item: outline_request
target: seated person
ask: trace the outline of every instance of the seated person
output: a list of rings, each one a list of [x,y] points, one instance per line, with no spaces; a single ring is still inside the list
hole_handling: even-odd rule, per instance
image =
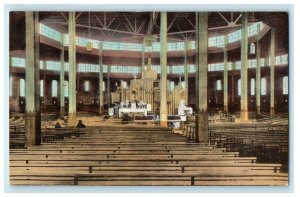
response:
[[[82,120],[79,120],[77,126],[77,128],[84,128],[87,127],[83,124]]]
[[[55,128],[61,128],[61,126],[59,122],[58,121],[55,125]]]

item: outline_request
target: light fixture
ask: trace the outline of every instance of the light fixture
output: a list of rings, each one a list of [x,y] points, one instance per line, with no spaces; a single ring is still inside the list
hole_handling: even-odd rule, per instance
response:
[[[157,37],[158,36],[152,35],[148,35],[144,37],[144,43],[146,47],[152,47],[152,43],[156,41]]]
[[[157,36],[153,35],[149,35],[145,36],[143,41],[146,48],[146,50],[148,58],[148,62],[147,66],[145,66],[144,70],[145,68],[145,70],[149,69],[146,67],[149,66],[147,67],[151,67],[151,53],[153,50],[153,42],[155,42],[157,38]]]
[[[88,39],[86,49],[87,52],[92,52],[93,45],[92,41],[89,40],[90,34],[90,11],[88,14],[89,25],[88,28]]]
[[[86,51],[88,52],[92,52],[92,50],[93,46],[91,41],[87,41]]]

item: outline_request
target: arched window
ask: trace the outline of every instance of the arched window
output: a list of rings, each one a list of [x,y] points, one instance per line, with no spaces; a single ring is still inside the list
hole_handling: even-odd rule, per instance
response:
[[[238,83],[238,96],[241,96],[241,80],[239,78]]]
[[[58,81],[54,80],[52,82],[52,97],[57,97],[57,90],[58,92],[57,82]]]
[[[25,80],[24,79],[20,79],[20,97],[25,97]]]
[[[89,81],[85,81],[84,84],[84,90],[86,91],[90,91],[90,82]]]
[[[266,78],[265,77],[261,79],[261,95],[266,95]]]
[[[216,89],[218,90],[222,90],[222,85],[221,80],[217,80],[216,83]]]
[[[283,95],[287,95],[288,93],[288,76],[284,76],[283,79],[283,86],[282,84]]]
[[[69,97],[68,86],[68,84],[69,86],[68,81],[64,81],[64,97]]]
[[[252,42],[250,45],[250,54],[255,54],[255,44]]]
[[[251,80],[251,91],[250,91],[252,96],[255,95],[255,80],[253,77]]]
[[[10,77],[9,90],[9,96],[12,96],[13,80],[13,77]]]
[[[43,84],[43,80],[40,80],[40,97],[43,97],[44,95],[43,89],[44,91]]]

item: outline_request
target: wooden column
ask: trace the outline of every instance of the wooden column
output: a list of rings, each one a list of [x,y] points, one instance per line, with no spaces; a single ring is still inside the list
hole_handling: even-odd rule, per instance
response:
[[[164,127],[167,127],[167,100],[167,13],[165,12],[161,12],[160,17],[161,15],[160,30],[160,47],[161,45],[160,60],[161,69],[160,80],[160,125]]]
[[[275,29],[276,28],[272,27],[271,31],[271,35],[270,52],[270,115],[272,118],[275,114],[275,98],[274,94],[275,88]]]
[[[199,90],[198,83],[198,77],[199,79],[198,72],[198,55],[199,51],[198,47],[199,43],[199,36],[196,35],[197,33],[198,28],[199,30],[199,15],[197,11],[195,14],[195,24],[196,22],[195,26],[196,30],[195,34],[195,83],[196,91],[195,89],[196,101],[196,110],[198,110],[198,88]]]
[[[46,80],[46,74],[47,66],[46,61],[44,61],[42,62],[43,66],[43,110],[46,110],[47,106],[47,88],[46,83],[47,85]]]
[[[71,127],[75,127],[77,123],[76,116],[76,72],[77,68],[76,63],[76,29],[75,16],[75,12],[69,12],[68,30],[69,32],[69,91],[69,126]]]
[[[26,53],[25,83],[26,83],[25,88],[26,109],[25,110],[25,118],[26,146],[32,146],[41,144],[41,126],[40,103],[40,81],[39,48],[39,30],[40,32],[39,23],[39,12],[26,12],[25,15],[26,48],[25,55]]]
[[[208,74],[207,76],[208,68],[207,60],[208,54],[208,12],[199,12],[198,15],[198,20],[196,32],[196,36],[198,41],[198,53],[196,53],[197,60],[198,74],[197,84],[198,86],[198,93],[197,102],[198,106],[196,118],[196,139],[201,143],[208,143],[208,125],[207,102],[207,80]]]
[[[63,117],[65,116],[65,103],[64,84],[65,86],[64,73],[65,73],[64,70],[64,34],[61,34],[61,45],[60,62],[60,116]]]
[[[12,89],[12,94],[13,104],[12,108],[13,107],[12,111],[16,112],[20,112],[20,108],[19,104],[20,100],[20,78],[17,76],[13,76]]]
[[[231,101],[233,106],[235,102],[235,93],[236,91],[235,86],[236,88],[235,83],[235,74],[236,62],[232,62],[232,72],[231,87]]]
[[[261,60],[260,62],[261,54],[261,48],[259,39],[260,25],[259,23],[257,26],[258,33],[257,31],[256,42],[256,58],[257,62],[256,71],[256,113],[259,114],[261,113],[260,107],[261,97]]]
[[[107,67],[107,102],[109,108],[110,106],[110,79],[111,67],[109,64]]]
[[[244,12],[243,11],[241,20],[242,26],[241,46],[241,122],[248,122],[248,13]]]
[[[10,107],[10,111],[15,112],[20,112],[19,102],[20,94],[20,80],[18,76],[16,75],[12,75],[12,56],[9,56],[9,61],[10,77],[10,81],[9,81],[11,88],[10,86],[12,93],[11,91]]]
[[[141,72],[145,70],[145,45],[143,41],[142,48],[142,63]]]
[[[103,42],[99,42],[98,49],[99,47],[99,114],[102,115],[104,111],[103,102],[103,95],[104,97],[103,92],[103,57],[102,59],[103,55],[102,53],[103,51]]]
[[[228,67],[227,69],[228,65],[228,51],[227,53],[228,47],[228,37],[226,34],[224,37],[224,68],[223,85],[223,98],[224,108],[224,112],[227,113],[228,111]]]
[[[188,59],[188,44],[190,43],[186,42],[185,43],[185,49],[184,64],[184,73],[185,89],[186,92],[185,96],[185,100],[186,100],[185,104],[188,105],[188,74],[189,70]]]

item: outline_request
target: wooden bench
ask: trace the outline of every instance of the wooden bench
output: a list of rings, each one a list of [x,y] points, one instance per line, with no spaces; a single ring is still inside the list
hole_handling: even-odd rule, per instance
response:
[[[232,185],[287,185],[287,174],[280,173],[281,164],[256,164],[256,157],[239,157],[239,152],[226,152],[224,148],[218,148],[214,145],[208,145],[204,143],[186,143],[186,137],[171,133],[168,129],[151,128],[144,132],[140,128],[132,129],[127,127],[120,130],[117,128],[103,128],[86,128],[82,130],[85,134],[74,138],[68,138],[63,141],[56,141],[49,143],[45,143],[41,146],[28,147],[27,149],[10,149],[10,183],[14,185],[226,185],[233,183]]]
[[[114,175],[104,174],[79,174],[71,175],[73,174],[65,175],[46,175],[12,175],[11,178],[10,183],[14,185],[22,185],[26,184],[33,185],[86,185],[90,186],[97,185],[114,185],[125,186],[140,185],[138,186],[147,185],[145,186],[154,185],[164,185],[168,186],[172,185],[181,186],[208,185],[263,185],[268,186],[283,185],[287,185],[288,178],[286,174],[273,174],[262,176],[254,175],[245,175],[233,174],[229,176],[217,174],[208,176],[207,174],[195,173],[197,174],[179,174],[181,173],[173,174],[159,174],[155,175],[149,174],[139,173],[137,174],[132,174],[129,176],[121,176],[118,174]]]

